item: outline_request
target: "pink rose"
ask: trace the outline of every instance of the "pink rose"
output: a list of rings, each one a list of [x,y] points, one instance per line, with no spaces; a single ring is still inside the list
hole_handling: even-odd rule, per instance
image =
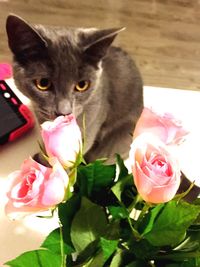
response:
[[[167,146],[154,136],[150,134],[143,133],[134,140],[132,144],[129,157],[134,178],[134,182],[138,191],[141,196],[146,202],[157,203],[161,203],[169,201],[174,197],[179,187],[180,183],[180,170],[178,164],[176,160],[171,154]]]
[[[14,172],[9,175],[9,189],[7,194],[8,200],[5,208],[6,214],[15,215],[19,215],[25,213],[32,213],[47,210],[50,208],[53,208],[58,204],[63,201],[68,183],[69,179],[67,174],[57,159],[52,160],[53,168],[48,168],[38,163],[31,158],[29,158],[23,162],[20,170]]]
[[[181,122],[175,119],[172,114],[168,113],[163,114],[163,115],[155,113],[152,109],[146,108],[144,108],[142,113],[136,125],[134,133],[134,138],[135,138],[142,133],[146,133],[149,132],[159,137],[159,139],[163,141],[165,144],[170,145],[176,145],[181,143],[189,132],[183,128]]]
[[[57,117],[54,121],[49,121],[45,122],[41,125],[42,129],[41,133],[44,143],[47,154],[50,157],[57,157],[60,162],[66,167],[72,167],[75,163],[80,155],[82,151],[82,142],[81,133],[78,125],[77,125],[75,117],[72,114],[67,116],[61,116]]]

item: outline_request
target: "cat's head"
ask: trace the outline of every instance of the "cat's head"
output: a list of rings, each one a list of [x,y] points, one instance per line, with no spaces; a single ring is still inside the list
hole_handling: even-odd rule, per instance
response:
[[[31,25],[19,17],[11,14],[7,19],[6,27],[8,38],[8,44],[14,56],[13,68],[14,72],[14,77],[16,84],[21,91],[31,99],[40,123],[46,120],[53,119],[59,115],[64,114],[73,113],[77,116],[84,111],[84,106],[93,101],[95,94],[98,95],[98,90],[102,72],[101,61],[105,57],[112,42],[116,36],[124,28],[100,30],[94,29],[51,27],[39,25]]]

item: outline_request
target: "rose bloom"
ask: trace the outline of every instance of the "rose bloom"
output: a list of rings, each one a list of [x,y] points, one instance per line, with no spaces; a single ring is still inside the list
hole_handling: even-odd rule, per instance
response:
[[[10,174],[8,178],[9,186],[7,194],[8,200],[5,209],[6,214],[11,215],[22,215],[28,213],[33,213],[48,210],[49,208],[53,208],[58,204],[63,201],[68,183],[69,179],[67,174],[60,163],[57,159],[52,160],[53,168],[48,168],[38,163],[31,158],[25,160],[21,167],[21,169]]]
[[[82,151],[82,141],[81,132],[79,127],[74,116],[71,113],[70,115],[57,117],[54,121],[49,121],[45,122],[41,125],[42,129],[41,133],[44,143],[47,154],[50,157],[57,157],[60,162],[66,167],[72,167],[76,162],[78,157]]]
[[[171,200],[175,195],[179,187],[180,183],[180,177],[181,173],[177,161],[171,154],[166,145],[153,135],[143,133],[136,138],[132,143],[129,158],[131,165],[132,171],[134,178],[134,182],[137,189],[142,198],[147,202],[154,203],[163,203]]]
[[[136,125],[134,132],[134,138],[135,138],[142,133],[146,133],[148,132],[157,136],[166,144],[169,145],[177,145],[184,141],[185,136],[189,133],[186,129],[183,128],[181,121],[175,119],[172,114],[168,113],[165,113],[162,115],[155,112],[152,109],[148,108],[144,108],[142,113]]]

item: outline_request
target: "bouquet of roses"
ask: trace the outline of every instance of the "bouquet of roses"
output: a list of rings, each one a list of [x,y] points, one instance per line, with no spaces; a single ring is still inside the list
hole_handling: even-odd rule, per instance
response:
[[[60,227],[52,231],[37,250],[26,252],[5,264],[14,267],[34,267],[38,266],[51,267],[70,267],[74,266],[97,267],[144,267],[148,266],[161,267],[195,267],[200,266],[200,202],[198,198],[186,201],[194,184],[190,185],[185,191],[180,191],[181,173],[176,152],[188,132],[183,127],[171,114],[158,115],[153,110],[145,108],[136,126],[133,137],[133,141],[130,148],[129,161],[131,171],[129,172],[120,155],[116,155],[116,163],[108,166],[105,160],[98,159],[94,162],[86,163],[83,158],[83,144],[80,130],[73,115],[61,116],[52,121],[45,122],[41,126],[41,133],[44,144],[41,148],[44,157],[48,163],[48,167],[30,158],[24,161],[20,170],[13,172],[9,178],[8,201],[5,208],[6,213],[13,218],[49,210],[51,214],[58,217]]]

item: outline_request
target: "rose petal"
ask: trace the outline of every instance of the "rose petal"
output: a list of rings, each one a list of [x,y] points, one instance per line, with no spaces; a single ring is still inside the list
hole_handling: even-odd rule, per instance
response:
[[[46,122],[41,125],[42,129],[41,133],[44,143],[46,151],[49,157],[57,157],[62,164],[67,167],[72,167],[75,163],[79,154],[82,149],[82,142],[81,133],[74,116],[72,114],[67,116],[61,116],[57,118],[52,122]]]
[[[143,133],[150,133],[156,136],[167,145],[177,145],[184,141],[187,134],[188,136],[189,132],[189,131],[185,129],[184,128],[181,122],[182,121],[177,120],[173,115],[169,113],[159,114],[152,110],[152,109],[145,107],[136,125],[134,132],[134,139],[138,136]]]
[[[54,207],[62,201],[65,195],[65,191],[68,185],[68,176],[62,166],[57,159],[52,160],[53,164],[53,168],[48,168],[38,163],[32,159],[28,159],[23,162],[21,170],[12,173],[9,177],[9,187],[7,195],[8,199],[5,209],[6,214],[13,216],[19,215],[18,216],[35,212],[48,210],[50,208]]]
[[[144,200],[153,203],[162,203],[168,201],[173,198],[177,191],[180,184],[180,169],[176,159],[172,155],[169,150],[167,146],[163,143],[155,136],[151,134],[147,133],[143,133],[136,138],[132,143],[129,158],[129,160],[131,163],[135,186],[136,186],[139,193]]]

